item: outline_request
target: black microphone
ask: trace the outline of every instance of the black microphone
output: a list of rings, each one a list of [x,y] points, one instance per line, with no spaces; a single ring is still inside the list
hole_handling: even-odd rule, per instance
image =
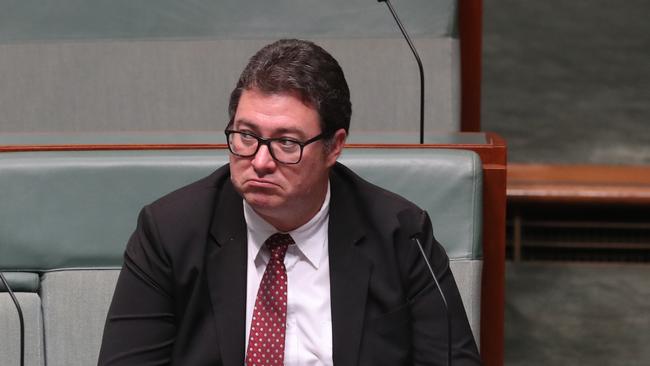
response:
[[[379,2],[385,2],[389,9],[396,22],[408,44],[416,60],[419,69],[420,79],[420,144],[423,144],[424,137],[424,100],[425,94],[424,73],[422,63],[418,53],[412,41],[403,25],[399,19],[392,5],[389,0],[376,0]]]
[[[397,216],[401,229],[406,233],[408,238],[415,241],[430,273],[432,278],[441,297],[447,319],[447,344],[448,348],[447,361],[447,365],[451,366],[452,362],[451,357],[452,352],[451,341],[451,318],[447,301],[431,265],[424,250],[419,238],[422,234],[421,229],[426,218],[426,214],[424,210],[419,212],[414,209],[407,209],[398,213]],[[418,220],[412,219],[419,216]]]
[[[21,307],[10,286],[3,273],[0,271],[0,279],[4,285],[12,300],[17,310],[20,326],[20,365],[24,366],[25,346],[25,342],[24,337],[25,329],[23,315]]]

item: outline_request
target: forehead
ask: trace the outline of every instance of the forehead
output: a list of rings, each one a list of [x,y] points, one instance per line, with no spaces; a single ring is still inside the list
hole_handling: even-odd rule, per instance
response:
[[[281,130],[301,131],[308,134],[321,131],[320,130],[318,113],[314,107],[304,102],[300,95],[296,92],[278,93],[266,93],[262,92],[257,89],[247,89],[242,92],[235,115],[233,120],[235,128],[247,127],[260,132],[274,132]]]

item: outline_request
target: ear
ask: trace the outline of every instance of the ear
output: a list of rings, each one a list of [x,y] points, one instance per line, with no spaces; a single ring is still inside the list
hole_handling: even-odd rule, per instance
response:
[[[326,156],[326,162],[328,167],[333,166],[336,162],[341,153],[346,141],[347,135],[345,129],[338,129],[335,133],[332,139],[332,144],[331,142],[330,148]]]

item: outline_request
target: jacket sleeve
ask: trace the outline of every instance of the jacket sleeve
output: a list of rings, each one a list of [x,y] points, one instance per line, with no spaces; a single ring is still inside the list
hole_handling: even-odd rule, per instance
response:
[[[176,332],[171,274],[171,265],[163,250],[154,221],[147,206],[140,213],[137,228],[130,238],[124,257],[124,264],[118,279],[112,302],[110,306],[105,326],[98,364],[102,366],[133,365],[169,365]]]
[[[426,212],[420,211],[412,220],[417,220],[419,228],[418,238],[431,265],[447,303],[447,310],[421,252],[414,239],[410,240],[408,278],[407,290],[411,311],[412,326],[413,360],[413,365],[447,365],[448,353],[448,330],[451,334],[452,364],[458,366],[481,365],[478,351],[464,308],[459,292],[449,265],[449,259],[444,249],[434,238],[430,218]],[[447,311],[449,315],[450,329],[448,325]]]

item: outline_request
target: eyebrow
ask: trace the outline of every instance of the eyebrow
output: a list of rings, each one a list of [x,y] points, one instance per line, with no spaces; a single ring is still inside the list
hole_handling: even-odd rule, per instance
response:
[[[243,127],[248,128],[252,130],[257,133],[259,133],[259,128],[257,124],[251,121],[244,119],[240,119],[235,121],[233,127],[237,124],[237,128],[241,128]],[[273,134],[280,134],[293,133],[300,136],[301,138],[305,138],[305,133],[301,130],[297,128],[293,127],[284,127],[273,131]]]

